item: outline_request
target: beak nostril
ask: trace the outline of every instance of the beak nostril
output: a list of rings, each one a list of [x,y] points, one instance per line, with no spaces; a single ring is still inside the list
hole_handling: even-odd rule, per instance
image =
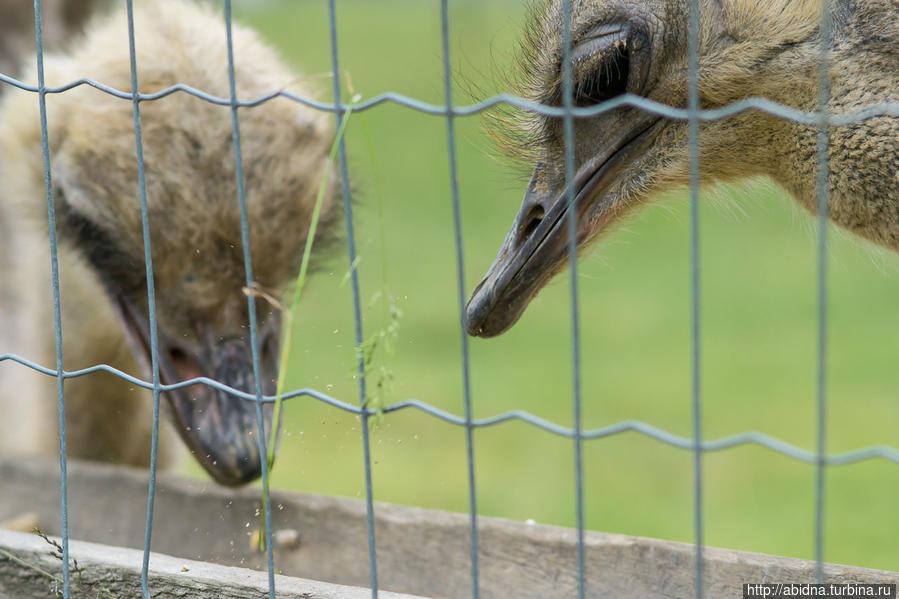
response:
[[[545,214],[545,210],[542,205],[538,204],[530,209],[525,220],[525,224],[521,232],[520,239],[520,243],[523,243],[529,239],[541,222]]]
[[[168,350],[170,364],[174,369],[174,373],[178,380],[187,380],[202,377],[204,374],[202,369],[195,359],[190,356],[187,352],[178,347],[173,347]]]

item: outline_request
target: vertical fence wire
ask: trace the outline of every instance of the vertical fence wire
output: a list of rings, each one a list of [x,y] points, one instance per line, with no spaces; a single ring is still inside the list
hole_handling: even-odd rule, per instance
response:
[[[148,577],[155,499],[156,469],[157,465],[160,386],[158,356],[158,342],[154,279],[143,154],[142,135],[140,115],[133,12],[133,4],[131,0],[127,0],[126,4],[129,45],[130,76],[132,107],[138,177],[138,186],[143,242],[145,270],[147,286],[149,333],[150,337],[153,413],[147,506],[141,576],[141,586],[142,594],[145,599],[150,599]]]
[[[580,368],[580,329],[579,318],[577,268],[577,224],[574,183],[575,179],[573,96],[573,87],[571,61],[572,31],[572,13],[571,0],[563,0],[562,14],[563,28],[562,81],[563,85],[565,176],[565,186],[568,227],[568,248],[570,267],[570,290],[572,337],[572,372],[574,463],[575,477],[577,544],[576,556],[578,599],[584,599],[586,592],[584,536],[584,499],[582,437],[581,375]]]
[[[63,598],[70,599],[69,542],[68,544],[68,505],[66,439],[66,415],[64,393],[64,377],[59,269],[55,209],[49,149],[43,51],[42,6],[40,0],[34,0],[35,37],[42,153],[47,211],[51,267],[51,282],[53,301],[56,361],[57,396],[61,505],[61,515]]]
[[[694,518],[694,590],[696,599],[703,599],[703,488],[702,465],[701,360],[701,305],[699,171],[699,20],[700,16],[698,0],[690,0],[688,11],[688,125],[690,209],[690,261],[691,283],[691,353],[692,375],[692,399]]]
[[[466,452],[469,495],[470,540],[472,597],[478,599],[479,595],[478,535],[477,520],[476,481],[474,461],[473,424],[470,385],[469,351],[466,321],[466,296],[461,215],[459,198],[458,177],[453,106],[449,28],[448,0],[441,0],[441,26],[443,50],[443,65],[447,126],[447,145],[452,203],[453,207],[459,308],[459,321],[461,336],[461,351],[466,438]]]
[[[824,503],[826,462],[827,368],[828,330],[827,326],[828,308],[827,292],[828,282],[828,271],[827,264],[828,246],[827,227],[829,214],[828,199],[828,178],[829,174],[828,151],[829,138],[828,115],[830,95],[829,55],[833,26],[829,0],[822,0],[819,29],[820,43],[819,49],[817,155],[817,235],[818,305],[817,422],[817,452],[815,484],[815,515],[814,530],[815,574],[817,583],[824,583],[823,561],[824,557]]]
[[[373,599],[378,597],[378,585],[371,461],[369,431],[369,413],[367,406],[364,357],[359,353],[357,375],[359,379],[360,415],[362,432],[369,560],[370,585]],[[361,348],[363,340],[360,293],[357,266],[352,209],[345,142],[345,136],[338,139],[340,170],[351,281],[353,296],[356,347]],[[328,0],[329,14],[329,31],[330,37],[335,114],[338,130],[344,116],[341,101],[341,92],[335,0]]]
[[[273,555],[271,536],[271,501],[269,501],[269,485],[268,456],[263,411],[263,399],[255,297],[251,294],[247,294],[248,314],[252,362],[259,451],[263,497],[265,546],[270,599],[275,599],[275,589]],[[247,212],[238,111],[233,46],[231,10],[231,0],[224,0],[224,16],[226,31],[229,87],[235,169],[240,215],[240,223],[246,288],[252,288],[254,280]],[[277,422],[272,421],[272,426],[278,426]]]

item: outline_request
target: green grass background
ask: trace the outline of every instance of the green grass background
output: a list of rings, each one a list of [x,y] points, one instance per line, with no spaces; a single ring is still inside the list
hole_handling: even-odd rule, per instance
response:
[[[816,445],[816,275],[814,222],[772,184],[761,181],[742,188],[705,190],[702,209],[702,384],[704,436],[713,439],[755,429],[811,451]],[[397,379],[391,401],[414,397],[456,414],[463,414],[461,352],[445,120],[389,104],[354,117],[347,131],[366,335],[385,327],[382,305],[372,301],[384,276],[403,313],[397,351],[385,362]],[[593,428],[635,418],[687,438],[691,435],[689,227],[686,193],[676,193],[638,214],[603,241],[581,265],[584,428]],[[830,237],[831,299],[827,448],[834,453],[877,444],[899,445],[899,259],[836,232]],[[706,544],[806,558],[814,557],[814,467],[754,445],[707,454],[704,460]],[[589,529],[686,541],[693,541],[692,454],[632,433],[584,443],[586,524]],[[565,274],[545,288],[511,332],[492,340],[471,339],[472,402],[477,418],[519,408],[568,427],[572,422],[569,284]],[[341,67],[364,98],[389,90],[434,103],[443,102],[439,1],[343,0],[338,5]],[[478,513],[566,526],[575,524],[574,443],[517,421],[475,432]],[[464,430],[412,410],[386,416],[372,435],[374,493],[377,500],[464,512],[468,510]],[[826,560],[899,571],[899,465],[880,459],[826,470]],[[272,481],[274,487],[353,497],[364,497],[361,428],[356,418],[306,397],[287,402],[285,429]],[[347,402],[357,402],[351,292],[343,247],[308,281],[296,330],[288,387],[315,387]],[[479,118],[458,119],[458,153],[467,291],[471,290],[491,262],[518,207],[524,185],[521,176],[495,159]],[[493,94],[508,67],[525,12],[522,2],[451,1],[451,35],[457,102],[470,102],[466,88]],[[330,64],[326,2],[242,3],[240,17],[260,30],[330,100]],[[384,202],[385,238],[379,237],[377,192]],[[374,154],[369,153],[362,120],[370,131]],[[386,243],[386,273],[382,272],[381,243]]]

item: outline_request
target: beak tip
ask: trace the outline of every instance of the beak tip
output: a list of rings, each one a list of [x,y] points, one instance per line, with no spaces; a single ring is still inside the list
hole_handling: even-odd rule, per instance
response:
[[[267,459],[266,451],[259,444],[259,429],[254,403],[231,397],[222,392],[211,392],[204,390],[191,397],[174,391],[169,393],[169,401],[180,435],[204,469],[218,484],[229,487],[239,487],[260,478],[263,470],[262,460]],[[263,435],[269,436],[273,424],[271,403],[263,407]]]
[[[467,332],[470,336],[477,337],[481,336],[483,332],[483,323],[487,312],[486,307],[486,303],[477,289],[469,299],[466,306],[465,325]]]
[[[509,329],[518,319],[521,311],[515,312],[513,308],[496,297],[494,284],[488,275],[475,290],[468,301],[466,308],[466,330],[471,337],[488,338],[497,336]]]
[[[262,476],[263,466],[261,459],[268,459],[264,456],[260,457],[258,448],[253,441],[254,437],[245,437],[246,444],[240,446],[228,445],[212,449],[208,445],[203,459],[199,460],[207,472],[218,484],[228,487],[239,487],[252,482]]]
[[[247,457],[240,461],[230,464],[226,467],[222,467],[218,465],[204,465],[207,471],[210,475],[218,484],[228,487],[238,487],[249,483],[255,480],[261,476],[262,470],[261,464],[258,459],[254,459]]]

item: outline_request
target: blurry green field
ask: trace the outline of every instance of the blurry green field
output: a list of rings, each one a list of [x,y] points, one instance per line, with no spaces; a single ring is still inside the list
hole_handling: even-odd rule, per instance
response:
[[[812,451],[816,444],[816,316],[814,223],[771,184],[760,182],[743,190],[710,190],[702,209],[702,264],[703,428],[707,439],[756,429]],[[354,117],[348,131],[366,335],[384,327],[382,305],[370,301],[381,287],[382,265],[376,203],[378,186],[384,203],[387,281],[403,312],[398,351],[386,362],[396,377],[393,400],[416,398],[459,415],[463,409],[460,340],[445,120],[388,104]],[[603,242],[581,266],[584,428],[593,428],[635,418],[687,438],[691,433],[688,205],[680,193],[639,214]],[[899,446],[899,259],[835,234],[831,236],[831,321],[827,450],[837,452],[878,444]],[[706,544],[809,558],[813,552],[814,467],[753,445],[706,455],[704,459]],[[586,523],[590,529],[687,541],[693,541],[692,454],[630,433],[585,444]],[[493,340],[471,340],[472,398],[477,418],[520,408],[569,427],[572,421],[569,286],[564,275],[549,286],[508,334]],[[439,104],[443,93],[438,2],[338,1],[341,65],[364,98],[390,90]],[[478,513],[569,526],[574,524],[573,442],[514,421],[475,432]],[[468,511],[464,430],[412,410],[388,415],[372,434],[375,499],[457,511]],[[881,459],[827,470],[825,558],[832,561],[899,571],[899,465]],[[285,431],[272,481],[275,487],[355,497],[364,496],[360,427],[356,418],[307,398],[288,402]],[[331,259],[309,282],[296,332],[290,387],[310,386],[349,402],[357,402],[351,290],[343,281],[348,268],[345,252]],[[520,203],[523,181],[494,159],[478,118],[458,120],[459,162],[467,291],[475,285],[492,260]],[[452,2],[453,64],[457,74],[457,101],[468,102],[464,88],[495,92],[494,74],[506,71],[523,16],[522,2]],[[330,70],[326,2],[243,4],[242,18],[260,29],[303,73],[324,74]],[[313,79],[329,100],[330,78]],[[362,130],[363,120],[370,132],[376,167]]]

